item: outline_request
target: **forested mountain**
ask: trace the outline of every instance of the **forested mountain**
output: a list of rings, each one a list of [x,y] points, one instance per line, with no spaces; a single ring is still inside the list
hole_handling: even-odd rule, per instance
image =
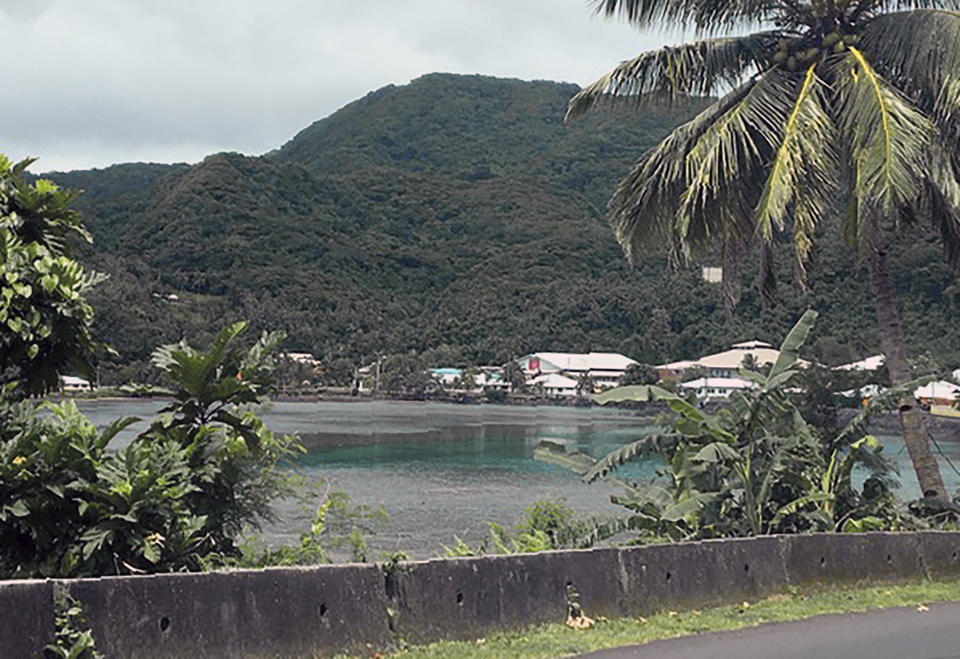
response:
[[[112,278],[95,294],[99,334],[120,352],[107,366],[105,379],[145,379],[147,357],[155,345],[182,337],[201,341],[229,319],[248,318],[258,327],[286,329],[289,349],[311,351],[325,359],[347,357],[359,364],[379,354],[431,351],[433,360],[448,363],[496,363],[529,350],[616,350],[648,363],[687,357],[749,337],[778,340],[807,305],[823,313],[813,342],[819,357],[836,362],[879,350],[866,278],[835,234],[822,234],[807,296],[800,298],[793,287],[789,251],[782,250],[780,304],[764,311],[748,280],[735,319],[726,320],[717,286],[701,282],[699,268],[671,273],[662,254],[652,254],[630,270],[603,219],[605,204],[617,181],[641,153],[704,104],[694,100],[686,110],[617,111],[565,126],[561,120],[576,85],[432,73],[406,85],[378,90],[308,127],[281,148],[260,158],[218,153],[195,165],[125,164],[104,169],[50,174],[58,183],[85,190],[78,203],[96,240],[85,259]],[[954,331],[960,292],[934,238],[901,238],[891,263],[914,352],[928,351],[947,366],[960,362],[960,341]]]

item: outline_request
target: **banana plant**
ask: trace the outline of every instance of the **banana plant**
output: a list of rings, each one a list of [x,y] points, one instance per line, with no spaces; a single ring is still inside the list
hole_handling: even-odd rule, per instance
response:
[[[877,440],[864,437],[863,430],[871,412],[888,405],[903,393],[898,388],[874,406],[859,413],[834,440],[833,453],[825,455],[819,434],[804,419],[796,403],[795,382],[803,377],[803,363],[798,355],[818,315],[808,310],[791,330],[781,346],[779,356],[767,375],[742,369],[740,375],[755,384],[751,390],[733,394],[728,404],[714,414],[701,409],[674,393],[653,385],[615,388],[594,398],[601,405],[622,401],[661,402],[668,407],[672,415],[668,426],[639,438],[598,459],[550,442],[540,442],[534,457],[570,468],[579,474],[585,482],[608,481],[624,491],[610,499],[632,511],[621,523],[608,525],[611,530],[637,529],[649,536],[677,539],[762,535],[767,533],[831,530],[852,519],[866,517],[850,480],[857,464],[874,465],[873,475],[879,479],[891,466],[880,458]],[[659,464],[658,478],[645,484],[613,477],[613,473],[627,463],[653,459]]]

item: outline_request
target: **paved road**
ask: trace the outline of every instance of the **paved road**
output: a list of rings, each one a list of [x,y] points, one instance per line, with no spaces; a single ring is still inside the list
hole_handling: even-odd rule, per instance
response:
[[[960,602],[929,605],[929,611],[919,612],[916,608],[879,610],[865,613],[824,616],[796,622],[770,624],[743,630],[705,634],[598,652],[583,656],[599,659],[750,659],[761,657],[784,659],[830,658],[855,659],[960,659]]]

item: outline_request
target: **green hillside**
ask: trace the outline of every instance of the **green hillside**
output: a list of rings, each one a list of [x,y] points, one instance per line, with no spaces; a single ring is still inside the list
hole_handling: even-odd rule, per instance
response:
[[[866,281],[835,235],[823,235],[807,298],[799,299],[790,282],[789,256],[784,249],[780,305],[764,311],[747,280],[736,319],[726,320],[717,287],[700,281],[698,269],[670,273],[663,255],[654,254],[630,270],[602,217],[607,197],[634,159],[702,105],[699,101],[684,111],[616,112],[566,126],[560,120],[575,85],[434,74],[376,91],[308,127],[276,151],[260,158],[218,153],[193,166],[133,164],[51,175],[60,183],[86,190],[79,203],[97,242],[87,259],[113,278],[95,294],[99,333],[121,353],[105,370],[106,379],[144,378],[146,358],[154,345],[182,337],[201,341],[227,319],[249,318],[256,326],[286,329],[289,349],[309,350],[328,359],[345,356],[359,364],[379,353],[433,350],[434,359],[452,362],[497,362],[528,350],[616,350],[648,362],[685,357],[744,338],[778,339],[808,303],[823,312],[815,348],[821,358],[836,362],[878,350]],[[908,337],[919,351],[929,351],[948,366],[960,362],[960,343],[952,333],[960,292],[933,239],[904,237],[890,267],[898,283]]]

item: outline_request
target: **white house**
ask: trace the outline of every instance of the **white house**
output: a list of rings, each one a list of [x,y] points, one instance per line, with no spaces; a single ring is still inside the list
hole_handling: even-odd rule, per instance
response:
[[[473,378],[474,386],[469,391],[478,392],[486,388],[501,389],[509,389],[509,384],[502,378],[502,368],[493,366],[479,366],[474,371]],[[445,387],[451,387],[455,388],[461,385],[464,369],[449,367],[429,368],[430,376]]]
[[[502,375],[502,368],[495,366],[480,366],[475,381],[477,388],[481,390],[487,388],[507,390],[510,388],[510,383],[506,382]]]
[[[439,368],[432,368],[428,370],[429,375],[436,381],[445,387],[450,387],[458,383],[462,376],[462,370],[454,367],[441,367]]]
[[[76,376],[60,375],[61,389],[65,392],[89,391],[94,388],[88,380]]]
[[[545,394],[549,396],[559,396],[572,397],[577,395],[577,389],[578,381],[574,379],[564,376],[558,373],[548,373],[539,375],[528,382],[528,385],[541,385]]]
[[[310,367],[317,368],[321,366],[321,362],[311,353],[301,352],[284,352],[281,356],[295,363],[305,365]]]
[[[925,384],[914,391],[914,397],[923,402],[932,405],[953,405],[960,397],[960,386],[946,381],[938,381]]]
[[[638,362],[618,353],[603,353],[597,352],[579,353],[538,352],[520,358],[518,362],[529,378],[552,373],[561,374],[569,378],[578,379],[584,374],[589,374],[597,388],[609,388],[617,386],[620,378],[629,367]]]
[[[840,392],[839,395],[847,397],[855,397],[858,399],[869,399],[882,393],[887,389],[874,383],[869,383],[857,389],[852,389]]]
[[[775,363],[779,356],[779,351],[766,342],[753,340],[735,344],[728,350],[708,355],[695,360],[679,361],[655,366],[658,372],[662,378],[671,377],[683,378],[683,371],[696,367],[703,368],[710,379],[717,378],[736,378],[739,370],[749,355],[759,367]],[[808,363],[800,360],[802,364]]]
[[[750,381],[735,377],[706,377],[682,383],[680,386],[685,389],[694,392],[699,399],[726,399],[735,391],[746,390],[756,386]]]
[[[885,363],[885,357],[882,353],[858,361],[838,366],[833,370],[856,371],[872,371],[880,369]]]
[[[721,378],[735,378],[746,359],[751,356],[758,366],[772,365],[779,358],[779,350],[773,348],[770,344],[755,340],[736,344],[729,350],[702,357],[698,360],[698,364],[707,371],[708,377]]]

